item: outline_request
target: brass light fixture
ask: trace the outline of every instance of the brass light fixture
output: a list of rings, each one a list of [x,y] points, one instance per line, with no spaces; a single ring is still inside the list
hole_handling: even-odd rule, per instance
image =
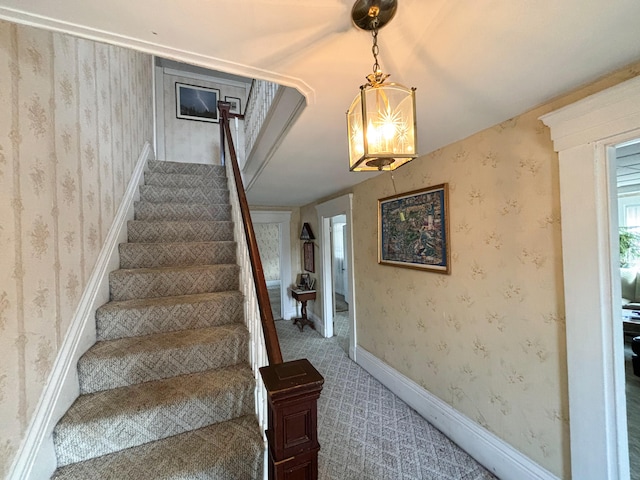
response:
[[[360,92],[353,101],[347,113],[347,120],[349,151],[349,166],[351,171],[391,171],[417,157],[416,117],[415,110],[415,88],[410,88],[394,83],[384,83],[389,75],[382,72],[378,60],[379,48],[377,44],[378,30],[392,19],[397,10],[397,0],[357,0],[352,9],[352,20],[357,27],[372,32],[373,42],[372,52],[374,57],[373,72],[367,76],[367,83],[360,87]]]

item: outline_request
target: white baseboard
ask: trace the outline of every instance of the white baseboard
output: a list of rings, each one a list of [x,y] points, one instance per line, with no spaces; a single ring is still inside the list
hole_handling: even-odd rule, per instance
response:
[[[291,302],[285,302],[287,303],[285,306],[285,310],[282,314],[282,318],[286,320],[290,320],[296,317],[297,315],[297,311],[294,306],[290,305]]]
[[[314,322],[315,329],[324,337],[326,337],[326,332],[324,323],[321,317],[320,317],[313,312],[309,311],[307,313],[307,317]]]
[[[95,313],[98,307],[109,301],[109,273],[119,268],[118,244],[127,241],[127,221],[133,218],[134,201],[139,198],[139,186],[144,180],[143,174],[148,160],[152,155],[151,145],[146,142],[139,157],[128,186],[84,290],[48,380],[35,411],[23,442],[13,464],[8,478],[14,480],[40,480],[51,476],[57,465],[52,436],[53,430],[58,421],[79,395],[79,386],[76,367],[78,358],[96,342]]]
[[[455,409],[379,359],[361,347],[356,347],[357,363],[458,445],[487,469],[503,480],[558,480],[558,478],[523,454]]]

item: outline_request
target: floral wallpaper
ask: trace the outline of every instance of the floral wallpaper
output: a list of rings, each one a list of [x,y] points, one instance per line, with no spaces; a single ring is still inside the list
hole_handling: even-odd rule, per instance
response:
[[[0,21],[0,152],[0,350],[4,353],[0,366],[0,477],[6,474],[24,435],[105,237],[108,231],[144,142],[152,140],[152,63],[148,55],[30,27]]]
[[[419,159],[394,173],[397,193],[448,182],[451,257],[451,275],[409,270],[377,264],[377,199],[395,194],[389,173],[355,187],[354,211],[355,243],[355,271],[359,345],[364,348],[558,475],[563,472],[568,452],[568,409],[566,388],[558,373],[566,370],[558,166],[548,133],[535,114],[526,114]]]
[[[538,108],[424,156],[394,172],[395,189],[389,172],[354,186],[353,228],[355,288],[358,344],[562,479],[570,479],[569,423],[558,163],[547,128],[538,120],[540,116],[640,74],[640,63],[620,70]],[[377,264],[377,199],[446,182],[449,186],[451,275],[381,265]],[[318,229],[315,203],[301,207],[299,229],[304,221]],[[318,281],[318,301],[310,303],[309,310],[322,317],[322,290]],[[320,261],[315,275],[322,276]]]
[[[266,282],[280,280],[280,237],[278,224],[265,224],[255,223],[254,229],[262,263]]]
[[[354,186],[354,263],[358,344],[561,478],[570,478],[569,423],[558,162],[547,128],[538,120],[538,116],[639,74],[640,70],[636,65],[537,109],[507,121],[416,160],[394,173],[395,189],[389,172]],[[445,182],[449,184],[449,212],[452,265],[450,276],[377,264],[377,199]]]

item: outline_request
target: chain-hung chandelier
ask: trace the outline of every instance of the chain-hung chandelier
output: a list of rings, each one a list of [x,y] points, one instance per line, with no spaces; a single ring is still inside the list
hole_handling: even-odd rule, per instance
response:
[[[397,0],[357,0],[352,9],[352,20],[357,27],[372,32],[373,42],[372,52],[374,57],[373,72],[367,76],[367,84],[360,86],[360,92],[353,101],[347,113],[350,171],[391,171],[417,157],[416,117],[415,110],[415,88],[410,88],[394,83],[383,83],[390,75],[382,73],[378,60],[379,48],[377,42],[379,29],[392,19],[397,9]]]

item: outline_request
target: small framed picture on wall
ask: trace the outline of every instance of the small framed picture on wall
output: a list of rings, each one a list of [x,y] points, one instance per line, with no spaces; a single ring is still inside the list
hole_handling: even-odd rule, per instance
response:
[[[314,242],[306,242],[303,244],[304,264],[304,270],[315,274],[314,255]]]
[[[241,114],[241,102],[240,98],[228,96],[225,96],[224,100],[229,103],[231,104],[230,111],[230,113],[239,114]]]

